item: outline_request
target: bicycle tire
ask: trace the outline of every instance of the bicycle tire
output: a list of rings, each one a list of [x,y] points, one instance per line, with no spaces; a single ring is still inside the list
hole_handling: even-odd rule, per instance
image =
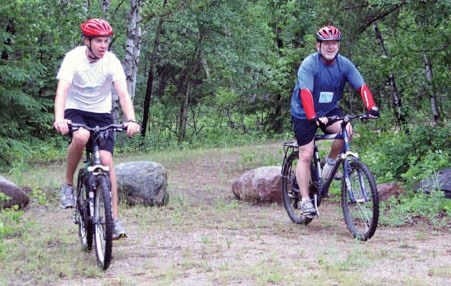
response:
[[[344,216],[344,219],[349,230],[354,237],[359,240],[365,241],[371,238],[375,233],[378,224],[379,214],[379,200],[375,178],[367,166],[357,159],[349,159],[344,162],[344,164],[348,164],[348,173],[346,177],[343,173],[342,186],[342,193],[341,204]]]
[[[78,175],[77,189],[76,198],[77,198],[75,211],[79,213],[75,215],[76,219],[76,223],[78,224],[78,234],[82,247],[83,251],[89,252],[92,250],[93,238],[93,229],[92,222],[90,218],[88,200],[88,190],[85,183],[86,174],[85,169],[80,169]]]
[[[304,224],[306,225],[312,221],[312,218],[301,215],[300,211],[298,207],[298,202],[300,201],[301,197],[299,189],[296,179],[295,172],[298,160],[298,152],[289,155],[283,167],[282,172],[282,196],[283,204],[289,217],[294,223],[299,224]]]
[[[111,206],[111,191],[110,193],[111,186],[109,178],[107,175],[99,175],[96,177],[97,185],[97,190],[95,198],[94,209],[95,246],[97,262],[98,266],[104,270],[108,268],[110,264],[112,255],[112,245],[113,229],[114,225],[113,220]]]

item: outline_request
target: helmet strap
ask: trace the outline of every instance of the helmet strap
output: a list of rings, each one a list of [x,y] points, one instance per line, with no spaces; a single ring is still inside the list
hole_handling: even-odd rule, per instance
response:
[[[86,45],[89,51],[88,54],[89,62],[91,63],[95,62],[100,59],[94,54],[94,53],[91,48],[91,44],[92,38],[89,38],[89,45]]]

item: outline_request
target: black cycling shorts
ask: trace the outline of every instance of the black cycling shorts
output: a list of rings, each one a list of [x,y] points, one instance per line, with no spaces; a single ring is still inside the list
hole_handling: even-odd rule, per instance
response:
[[[71,120],[71,122],[75,123],[84,124],[90,127],[100,126],[99,127],[108,125],[113,124],[113,116],[109,113],[96,113],[90,112],[74,109],[66,109],[65,112],[65,119]],[[100,150],[104,150],[113,153],[114,145],[114,132],[110,132],[107,138],[102,142],[104,143],[99,145]],[[92,140],[91,137],[87,145],[88,150],[92,150]]]
[[[313,140],[318,128],[319,128],[316,123],[311,121],[307,119],[298,119],[292,116],[292,120],[293,128],[298,145],[298,146],[302,146],[308,144]],[[328,112],[325,116],[329,117],[335,115],[340,116],[344,116],[343,112],[340,108],[336,108]],[[323,126],[319,127],[326,133],[328,133]]]

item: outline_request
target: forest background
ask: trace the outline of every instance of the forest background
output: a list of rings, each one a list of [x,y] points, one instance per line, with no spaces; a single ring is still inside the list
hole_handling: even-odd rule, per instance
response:
[[[118,152],[141,152],[170,149],[223,147],[269,141],[284,141],[292,138],[289,109],[291,92],[301,60],[314,51],[316,29],[330,23],[342,30],[341,52],[357,65],[373,93],[381,112],[381,119],[356,126],[358,135],[354,144],[376,175],[379,183],[396,181],[412,191],[420,180],[450,166],[450,102],[449,97],[451,25],[451,1],[402,1],[384,0],[352,1],[226,0],[164,0],[158,1],[124,0],[97,1],[83,0],[6,0],[0,6],[0,173],[22,172],[34,164],[64,159],[67,139],[53,131],[53,102],[57,81],[55,77],[65,53],[81,43],[79,24],[91,17],[106,18],[112,25],[115,32],[110,48],[123,62],[130,90],[142,129],[141,136],[119,143]],[[345,110],[353,113],[364,112],[360,96],[348,87],[341,103]],[[439,204],[439,212],[451,213],[451,205]]]

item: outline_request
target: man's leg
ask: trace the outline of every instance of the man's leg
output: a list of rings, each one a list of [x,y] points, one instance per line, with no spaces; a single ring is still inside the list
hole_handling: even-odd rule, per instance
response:
[[[299,147],[299,160],[296,169],[296,178],[298,183],[302,198],[306,199],[309,198],[308,188],[309,184],[310,176],[310,165],[313,154],[313,140],[311,142],[305,145]]]
[[[292,118],[295,135],[299,148],[299,159],[296,168],[296,177],[302,199],[298,204],[298,208],[300,208],[302,214],[307,215],[312,215],[317,212],[311,201],[309,195],[310,166],[310,164],[312,159],[314,147],[314,138],[317,128],[316,124],[306,119],[300,119]]]
[[[73,185],[73,181],[74,175],[83,154],[86,145],[89,139],[90,133],[86,130],[79,130],[73,133],[72,140],[69,146],[68,151],[67,157],[66,178],[66,184]]]
[[[330,158],[336,160],[337,156],[339,155],[343,148],[344,143],[343,140],[338,140],[338,139],[333,141],[330,152],[328,156]],[[341,131],[341,121],[339,121],[328,127],[327,130],[330,133],[340,133]],[[349,138],[352,138],[352,131],[353,133],[352,126],[348,123],[347,129],[348,135],[349,133]]]
[[[329,178],[331,172],[334,165],[336,164],[337,156],[342,152],[344,144],[343,140],[337,139],[332,142],[331,149],[328,156],[325,158],[324,162],[328,162],[328,164],[325,164],[323,167],[322,177],[325,179]],[[328,127],[327,130],[330,133],[341,133],[341,120]],[[351,139],[352,136],[352,126],[348,123],[347,130],[348,133]],[[338,180],[342,178],[342,173],[338,170],[335,175],[334,178]]]
[[[121,237],[128,237],[126,230],[118,219],[118,190],[117,178],[113,162],[112,153],[108,151],[102,150],[101,149],[100,153],[102,164],[108,166],[110,171],[109,173],[110,175],[111,190],[112,198],[112,215],[114,222],[113,239],[117,239]]]
[[[313,205],[309,196],[309,182],[311,174],[310,171],[310,164],[312,159],[313,153],[313,145],[314,147],[313,140],[311,142],[299,147],[299,159],[298,164],[296,168],[296,176],[302,198],[298,206],[300,209],[302,214],[305,215],[310,216],[316,213],[316,209]]]
[[[82,155],[83,155],[84,148],[89,139],[89,132],[85,130],[79,130],[73,134],[71,142],[68,149],[67,159],[66,174],[66,182],[61,186],[60,195],[60,206],[63,208],[71,208],[75,206],[75,201],[73,189],[74,174],[77,168]]]
[[[113,219],[117,219],[118,217],[118,202],[117,179],[115,171],[111,152],[103,150],[101,150],[100,153],[102,165],[108,166],[109,168],[110,181],[111,185],[112,203],[112,213]]]

